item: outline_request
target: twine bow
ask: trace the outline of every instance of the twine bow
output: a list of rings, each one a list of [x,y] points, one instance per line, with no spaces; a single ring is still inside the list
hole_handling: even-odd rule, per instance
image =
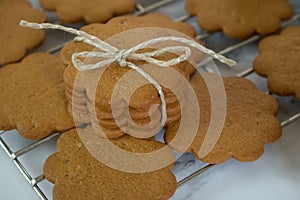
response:
[[[230,66],[236,65],[235,61],[222,56],[192,40],[180,37],[161,37],[150,40],[137,45],[127,50],[121,50],[96,37],[85,32],[59,25],[56,25],[48,23],[32,23],[22,20],[21,19],[20,26],[38,29],[56,29],[68,32],[77,36],[73,39],[76,41],[80,41],[95,47],[102,51],[94,51],[90,52],[86,51],[72,54],[72,62],[76,69],[80,71],[91,70],[105,67],[116,61],[121,67],[128,67],[136,71],[150,82],[157,90],[160,96],[162,107],[162,113],[161,126],[163,127],[167,119],[166,104],[162,88],[152,77],[143,70],[128,60],[142,60],[161,67],[167,67],[172,66],[189,59],[191,55],[191,48],[184,46],[177,46],[167,47],[150,52],[142,53],[135,53],[138,51],[150,45],[167,41],[174,41],[186,44],[197,49],[202,52],[207,54],[216,59]],[[153,58],[168,52],[176,53],[178,57],[165,61]],[[84,64],[79,58],[83,58],[96,57],[105,59],[96,63],[90,64]]]

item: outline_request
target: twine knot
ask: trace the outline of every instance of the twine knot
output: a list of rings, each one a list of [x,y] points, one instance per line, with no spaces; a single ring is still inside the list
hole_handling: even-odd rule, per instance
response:
[[[129,54],[128,54],[126,50],[122,50],[118,51],[115,55],[115,59],[121,67],[126,67],[127,65],[127,61],[126,61]]]

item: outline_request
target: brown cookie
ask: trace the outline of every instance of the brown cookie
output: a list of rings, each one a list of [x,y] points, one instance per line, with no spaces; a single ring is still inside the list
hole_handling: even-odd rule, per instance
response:
[[[7,130],[16,129],[25,137],[31,139],[38,139],[46,136],[53,132],[61,132],[74,127],[74,124],[72,119],[67,112],[67,101],[64,94],[63,71],[62,64],[58,56],[50,55],[46,53],[35,53],[24,58],[22,62],[8,65],[0,68],[1,89],[0,100],[0,111],[1,115],[0,120],[0,130]]]
[[[197,96],[200,110],[200,121],[197,133],[191,145],[188,149],[194,153],[196,157],[202,161],[209,163],[218,164],[224,162],[232,157],[238,160],[247,162],[257,160],[263,153],[265,144],[273,142],[277,140],[281,137],[281,125],[275,116],[278,110],[278,104],[273,97],[257,90],[253,83],[245,79],[236,77],[230,78],[223,78],[226,93],[227,103],[227,107],[225,120],[220,137],[210,153],[204,157],[200,157],[199,153],[211,122],[216,123],[215,119],[211,119],[211,104],[210,93],[215,91],[208,91],[207,86],[202,77],[198,74],[193,77],[192,82],[191,83]],[[165,139],[169,144],[177,133],[180,123],[178,122],[167,127]],[[209,75],[205,74],[204,76],[219,76],[217,75]],[[192,134],[191,132],[182,134]],[[175,149],[179,147],[174,146]]]
[[[97,199],[122,199],[126,200],[137,199],[157,199],[161,200],[168,199],[173,195],[176,189],[176,180],[171,171],[173,164],[167,167],[155,171],[144,173],[131,173],[119,171],[111,168],[105,165],[96,159],[89,153],[79,137],[75,129],[73,129],[61,135],[57,145],[58,152],[50,156],[47,160],[44,166],[44,173],[46,178],[55,184],[53,191],[53,200],[63,200],[67,199],[71,200],[80,199],[92,200]],[[124,136],[116,140],[112,140],[113,144],[126,151],[136,153],[149,153],[164,147],[164,144],[151,140],[142,140],[133,138],[129,136]],[[172,160],[174,155],[170,149],[169,155]],[[93,131],[88,126],[84,131]]]
[[[133,107],[129,107],[129,112],[130,116],[134,119],[140,119],[149,117],[152,114],[156,112],[161,112],[158,104],[156,104],[148,111],[141,110],[132,108]],[[104,119],[111,119],[120,117],[123,115],[125,115],[126,108],[114,109],[114,114],[113,116],[112,110],[106,112],[95,108],[96,114],[99,119],[99,120]],[[169,115],[173,115],[179,113],[180,113],[180,105],[178,101],[174,103],[167,104],[167,114]],[[87,109],[92,113],[94,105],[92,103],[88,102],[87,105]]]
[[[132,119],[132,123],[128,117],[120,117],[118,120],[118,125],[115,119],[111,120],[98,120],[93,116],[89,114],[91,123],[93,128],[96,133],[104,137],[103,132],[107,138],[116,138],[120,136],[119,134],[124,135],[122,134],[127,134],[135,136],[144,136],[148,138],[152,136],[149,136],[150,131],[152,133],[156,132],[156,133],[161,129],[160,127],[160,123],[161,113],[157,112],[153,114],[153,116],[152,120],[148,117],[149,118],[139,119]],[[179,112],[179,116],[170,116],[173,121],[177,121],[180,117],[180,113]],[[117,134],[113,132],[117,130]],[[103,130],[99,129],[101,127]],[[100,125],[100,127],[98,126],[96,125]]]
[[[45,39],[45,31],[41,30],[35,30],[30,28],[26,28],[19,26],[20,20],[27,20],[33,22],[41,23],[46,21],[46,15],[40,11],[32,8],[31,4],[26,0],[2,0],[0,3],[0,28],[1,26],[0,35],[0,65],[2,65],[18,61],[25,56],[27,50],[33,49],[40,45]]]
[[[96,112],[99,119],[100,120],[110,120],[112,119],[121,117],[125,115],[124,112],[124,110],[114,110],[114,115],[111,111],[109,112]],[[131,117],[134,119],[140,119],[149,117],[152,114],[159,111],[157,110],[159,109],[154,109],[154,111],[152,112],[141,112],[135,109],[131,108],[129,108],[129,112]],[[88,107],[90,106],[89,104]]]
[[[98,120],[101,125],[107,124],[107,125],[115,127],[118,127],[118,125],[117,125],[115,120],[117,120],[119,122],[123,122],[127,123],[127,122],[129,118],[127,115],[122,115],[118,117],[116,117],[113,119],[100,119]],[[157,117],[161,117],[160,116],[159,112],[156,111],[150,114],[147,114],[145,118],[132,118],[133,121],[137,123],[139,123],[137,122],[141,120],[143,121],[148,120],[146,121],[150,121],[150,117],[148,116],[155,117],[153,116]],[[98,117],[100,114],[95,115]],[[157,119],[158,121],[160,120],[158,119]]]
[[[127,116],[121,116],[116,119],[101,119],[97,120],[101,126],[108,128],[117,128],[125,125],[128,124],[129,117]],[[160,112],[156,111],[154,113],[148,114],[146,118],[140,118],[136,119],[132,118],[133,122],[141,126],[145,126],[150,123],[151,120],[150,117],[148,117],[149,114],[156,123],[156,125],[159,125],[160,121],[160,116],[161,116]],[[171,114],[167,114],[167,116],[166,125],[167,125],[176,121],[180,119],[180,114],[181,116],[180,108],[179,111],[177,113]],[[90,117],[95,119],[93,120],[96,120],[95,117],[91,116]],[[116,121],[116,120],[118,120],[118,125]]]
[[[145,113],[145,116],[147,117],[139,117],[139,118],[135,116],[131,116],[132,120],[138,123],[139,120],[143,120],[143,122],[146,118],[149,122],[150,120],[150,115],[153,119],[154,116],[159,117],[160,117],[160,114],[158,113],[162,113],[158,110],[156,110],[152,113]],[[181,114],[180,106],[178,110],[179,111],[172,113],[167,112],[167,119],[166,124],[170,123],[171,122],[178,121],[176,120],[180,119],[180,112]],[[117,127],[117,125],[115,121],[116,117],[115,119],[100,119],[98,120],[101,125],[108,124],[111,126]],[[120,122],[125,120],[126,122],[128,118],[127,114],[126,116],[124,116],[123,115],[116,118],[120,120]],[[102,114],[98,114],[96,116],[98,117]],[[159,119],[158,120],[159,122]]]
[[[204,29],[211,32],[222,30],[229,37],[241,39],[246,38],[256,33],[263,35],[269,34],[277,31],[280,27],[281,20],[289,19],[293,14],[293,9],[287,0],[229,0],[225,1],[219,0],[187,0],[186,7],[187,11],[192,15],[197,15],[198,19],[198,24]]]
[[[132,12],[135,7],[135,0],[116,0],[112,1],[108,0],[96,0],[92,1],[78,0],[41,0],[40,3],[46,10],[56,11],[58,17],[62,22],[72,23],[84,20],[84,21],[88,23],[105,22],[115,16],[121,15]]]
[[[111,129],[122,128],[128,126],[129,123],[127,118],[122,118],[118,120],[118,125],[117,122],[114,120],[97,120],[101,126],[107,128],[107,129]],[[149,118],[145,118],[143,119],[134,120],[133,118],[133,122],[137,124],[139,126],[144,127],[148,125],[151,121],[151,119]],[[159,121],[161,114],[159,113],[155,113],[157,114],[153,116],[153,122],[152,120],[153,127],[150,127],[152,130],[154,126],[159,126],[160,122],[160,119]]]
[[[254,70],[259,74],[268,78],[268,82],[269,90],[273,93],[284,96],[296,95],[299,100],[300,98],[300,44],[300,26],[295,26],[286,28],[280,35],[276,35],[270,36],[262,40],[259,45],[259,49],[260,53],[258,57],[254,60]]]

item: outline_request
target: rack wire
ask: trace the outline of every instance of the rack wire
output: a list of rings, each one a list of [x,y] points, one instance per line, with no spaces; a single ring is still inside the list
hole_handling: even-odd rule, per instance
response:
[[[5,135],[8,131],[0,131],[0,145],[12,162],[24,177],[26,181],[30,184],[33,189],[42,200],[47,200],[49,199],[39,185],[42,181],[46,181],[43,174],[39,175],[35,177],[29,173],[29,169],[26,168],[19,158],[23,155],[33,150],[42,145],[47,145],[47,141],[57,140],[60,134],[59,133],[55,133],[41,140],[32,143],[16,151],[14,151],[10,148],[8,143],[3,139],[3,135]],[[143,15],[150,12],[154,11],[160,8],[168,5],[177,1],[185,1],[183,0],[165,0],[155,1],[151,5],[145,6],[137,0],[136,7],[135,15]],[[247,45],[258,41],[263,36],[255,35],[247,39],[226,47],[217,53],[224,55],[237,50]],[[216,165],[211,164],[207,164],[202,167],[193,173],[178,181],[177,185],[179,187],[183,185],[201,174],[202,174]],[[300,113],[298,113],[281,122],[282,127],[284,128],[295,122],[300,119]],[[295,22],[300,19],[300,13],[296,13],[291,19],[282,23],[282,27],[287,26]],[[51,53],[55,53],[59,51],[64,45],[71,41],[66,41],[54,47],[48,49],[47,52]],[[241,77],[246,77],[250,76],[254,72],[252,68],[248,68],[243,71],[235,75]],[[205,39],[216,33],[209,33],[205,32],[200,34],[195,37],[202,40]],[[193,17],[186,14],[174,20],[178,21],[187,21],[193,18]]]

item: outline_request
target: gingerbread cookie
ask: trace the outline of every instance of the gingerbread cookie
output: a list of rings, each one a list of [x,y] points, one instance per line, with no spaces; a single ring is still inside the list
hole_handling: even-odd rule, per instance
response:
[[[32,8],[31,4],[26,0],[2,0],[0,3],[0,25],[1,29],[0,32],[0,65],[2,65],[18,61],[25,56],[27,50],[33,49],[40,45],[45,39],[45,32],[42,30],[36,30],[19,26],[19,22],[23,19],[39,23],[46,21],[46,15],[40,11]]]
[[[21,62],[4,66],[0,70],[1,87],[0,102],[0,130],[6,130],[17,129],[22,136],[31,139],[37,139],[42,138],[54,132],[62,132],[74,127],[74,123],[67,111],[67,100],[64,94],[63,71],[62,64],[58,56],[50,55],[46,53],[35,53],[24,58]]]
[[[296,95],[299,100],[300,98],[300,55],[300,26],[295,26],[293,27],[288,27],[279,35],[270,36],[262,40],[259,45],[259,49],[260,53],[258,57],[254,60],[254,71],[263,76],[268,78],[268,82],[269,90],[273,93],[284,96]]]
[[[221,30],[230,37],[241,39],[249,37],[256,32],[257,33],[263,35],[269,34],[277,31],[280,27],[281,20],[289,19],[293,14],[293,9],[287,0],[229,0],[225,1],[219,0],[187,0],[186,7],[187,11],[192,15],[197,15],[198,19],[198,24],[204,29],[210,32],[213,32]]]
[[[145,122],[149,116],[149,112],[150,108],[158,104],[162,104],[156,88],[152,84],[145,82],[145,78],[127,67],[120,67],[117,62],[110,64],[107,68],[81,72],[77,71],[71,61],[71,56],[77,52],[90,51],[94,48],[81,42],[72,42],[64,47],[61,52],[61,58],[67,67],[64,74],[64,80],[66,87],[66,93],[69,103],[73,105],[73,111],[71,114],[79,117],[76,121],[80,123],[87,123],[86,117],[79,115],[78,109],[88,115],[96,115],[98,119],[92,118],[90,123],[96,123],[99,119],[99,124],[108,130],[108,126],[116,132],[118,126],[114,121],[112,114],[112,93],[116,92],[113,101],[115,102],[114,109],[116,117],[123,116],[128,104],[131,116],[136,121]],[[169,28],[183,33],[189,36],[194,36],[194,29],[190,25],[180,22],[174,22],[169,18],[161,14],[151,14],[140,17],[130,16],[117,17],[111,20],[106,24],[93,24],[83,27],[81,30],[105,40],[119,33],[137,28],[156,27],[160,27],[159,31],[164,31],[171,34],[165,30],[160,28]],[[189,62],[186,61],[172,66],[172,74],[170,71],[162,73],[152,73],[152,77],[156,80],[164,80],[173,91],[166,87],[162,87],[167,105],[168,124],[177,120],[180,118],[180,107],[177,102],[182,98],[184,98],[185,84],[182,79],[189,81],[189,77],[195,70]],[[121,36],[114,42],[118,44],[134,44],[138,42],[137,38]],[[177,57],[176,54],[168,52],[159,56],[160,60],[168,60]],[[127,98],[128,91],[133,90],[133,88],[141,83],[146,83],[133,92],[129,100]],[[150,68],[149,65],[143,69],[147,72],[151,70],[162,69],[152,64]],[[143,39],[153,37],[152,32],[148,32],[144,30]],[[147,63],[145,61],[132,61],[138,66],[142,66]],[[110,131],[107,135],[111,139],[120,133],[119,128],[118,134],[114,134]],[[118,89],[116,87],[121,78],[124,81]],[[126,124],[126,130],[131,130],[132,124]],[[143,131],[147,132],[153,129],[152,125]],[[153,49],[147,48],[140,50],[146,52]],[[156,106],[157,113],[161,113],[161,110]],[[76,85],[73,84],[77,75]],[[159,125],[159,120],[153,124]],[[91,126],[96,127],[95,124]]]
[[[227,103],[225,121],[219,138],[211,151],[204,157],[200,157],[200,150],[202,146],[211,122],[215,123],[215,119],[211,119],[212,107],[210,93],[215,91],[208,91],[206,84],[201,76],[198,74],[193,77],[191,83],[197,96],[200,110],[200,121],[198,130],[188,150],[193,152],[198,159],[205,162],[215,164],[222,163],[233,157],[238,160],[247,162],[257,160],[263,153],[265,144],[273,142],[277,140],[281,137],[281,125],[275,116],[278,110],[278,104],[273,97],[257,90],[253,83],[245,79],[236,77],[230,78],[223,78],[226,94]],[[177,133],[180,123],[178,122],[167,127],[165,138],[166,142],[170,143]],[[202,76],[217,76],[219,75],[205,74]],[[179,147],[174,146],[175,149]]]
[[[122,199],[126,200],[137,199],[157,199],[161,200],[168,199],[174,194],[177,185],[175,177],[171,171],[173,163],[166,167],[155,171],[143,173],[132,173],[120,171],[111,168],[105,165],[90,154],[80,139],[77,131],[73,129],[61,135],[57,145],[58,152],[50,156],[45,163],[44,168],[44,174],[47,179],[55,184],[53,191],[53,200],[78,199],[84,199],[88,200],[101,199]],[[164,144],[151,140],[141,140],[128,136],[124,136],[112,141],[113,144],[128,152],[139,153],[150,153],[166,146]],[[91,130],[90,126],[83,130],[83,134]],[[170,156],[173,160],[174,155],[171,150],[169,150]]]
[[[83,20],[88,23],[105,22],[115,16],[121,15],[129,13],[133,11],[135,7],[135,0],[116,0],[112,1],[108,0],[97,0],[91,1],[79,0],[73,1],[75,0],[41,0],[40,2],[43,7],[48,10],[56,11],[59,19],[64,22],[71,23],[77,22]]]

